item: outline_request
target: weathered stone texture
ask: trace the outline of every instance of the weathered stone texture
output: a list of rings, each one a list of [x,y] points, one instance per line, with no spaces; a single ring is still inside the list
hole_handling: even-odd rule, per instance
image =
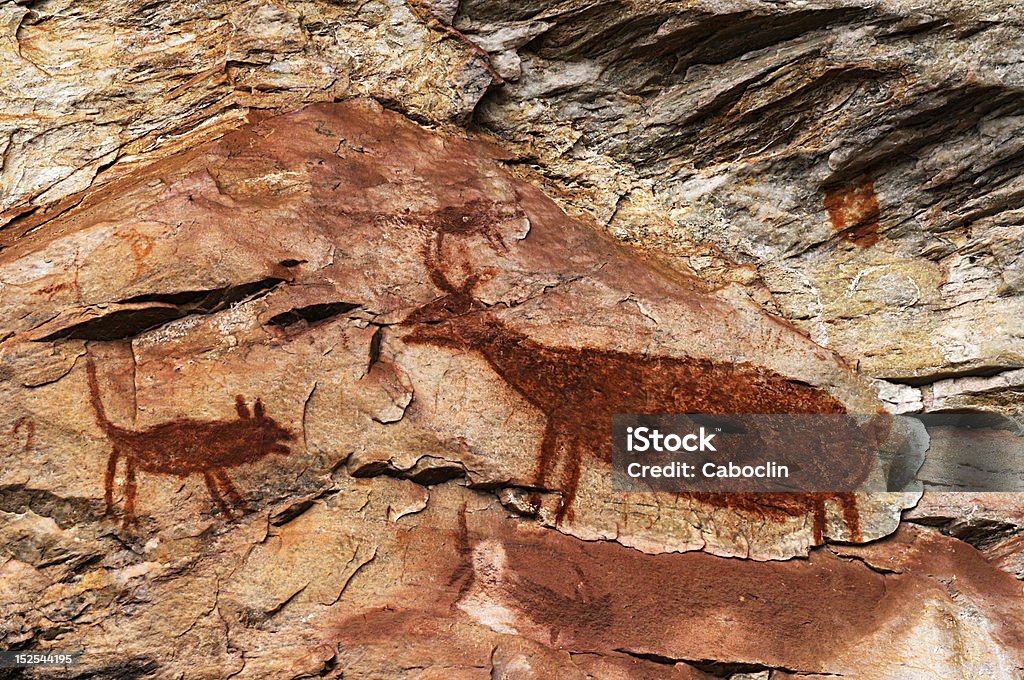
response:
[[[1010,374],[1022,365],[1020,142],[1024,66],[1019,53],[1004,47],[1019,36],[1018,3],[942,4],[818,2],[797,4],[757,2],[671,4],[623,1],[591,6],[544,2],[518,12],[484,2],[465,2],[456,24],[468,35],[485,35],[546,22],[547,30],[518,52],[523,77],[486,97],[479,110],[480,123],[544,167],[543,172],[572,193],[570,202],[592,213],[618,238],[664,252],[719,279],[714,252],[756,267],[754,299],[766,285],[776,310],[877,378],[920,385],[954,375]],[[962,403],[1019,408],[1020,379],[980,397],[964,393]]]
[[[247,404],[260,397],[268,414],[295,436],[265,434],[268,456],[276,439],[291,446],[291,456],[263,469],[279,471],[261,484],[267,494],[303,469],[307,475],[342,463],[355,475],[390,473],[430,482],[463,475],[475,486],[507,488],[506,497],[524,500],[524,512],[586,538],[606,537],[654,551],[696,549],[764,558],[791,556],[828,535],[864,540],[889,534],[909,496],[822,499],[791,507],[776,502],[749,506],[689,497],[638,502],[610,493],[606,420],[617,411],[794,412],[877,409],[870,389],[834,357],[750,304],[712,296],[696,281],[660,272],[568,219],[543,194],[502,172],[485,147],[428,133],[373,103],[358,101],[272,118],[229,134],[223,140],[150,168],[83,200],[72,213],[25,236],[4,254],[6,361],[47,374],[46,383],[30,388],[8,382],[12,416],[34,422],[33,441],[17,469],[54,469],[50,482],[34,485],[55,493],[77,487],[86,498],[103,475],[104,448],[143,449],[184,446],[182,437],[212,440],[225,427],[178,421],[235,419],[235,394]],[[97,439],[92,480],[59,456],[68,434]],[[176,526],[184,519],[162,505],[139,513],[159,525]],[[77,254],[63,266],[52,263],[56,251]],[[173,503],[178,482],[171,476],[163,485]],[[848,504],[862,508],[852,521],[839,511]],[[174,453],[182,459],[212,454],[190,450]],[[171,473],[173,468],[152,462],[150,472]],[[188,462],[182,474],[204,471]]]

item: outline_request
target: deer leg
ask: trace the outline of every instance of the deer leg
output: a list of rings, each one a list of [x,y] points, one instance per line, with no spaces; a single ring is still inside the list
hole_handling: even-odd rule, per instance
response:
[[[549,478],[557,461],[557,439],[555,427],[550,416],[544,432],[541,444],[539,457],[538,470],[535,481],[535,485],[542,490],[545,488]]]
[[[557,441],[550,416],[543,435],[539,453],[537,469],[534,481],[534,486],[544,491],[554,465]],[[540,495],[535,493],[529,496],[529,501],[535,512],[539,511],[542,503]]]
[[[106,511],[107,516],[113,514],[113,491],[119,454],[118,448],[114,447],[109,457],[104,480],[104,495]]]
[[[127,455],[126,460],[125,504],[124,507],[123,528],[127,529],[136,522],[135,511],[135,507],[137,488],[136,474],[137,466],[137,458],[133,455]]]
[[[822,498],[816,498],[814,502],[813,515],[813,536],[814,546],[823,543],[823,537],[826,521],[826,499]]]
[[[229,518],[233,518],[233,513],[221,494],[217,481],[213,473],[206,471],[203,474],[206,485],[211,496],[223,513]]]
[[[556,523],[560,524],[564,519],[573,520],[573,507],[580,480],[582,459],[584,452],[584,445],[580,444],[568,447],[566,458],[562,496],[556,518]]]
[[[248,511],[248,505],[243,497],[241,496],[225,471],[221,470],[217,470],[212,473],[215,478],[234,506],[244,512]]]
[[[842,511],[844,521],[849,529],[852,542],[861,542],[863,538],[860,527],[859,512],[856,503],[856,496],[852,493],[841,493],[838,498]]]

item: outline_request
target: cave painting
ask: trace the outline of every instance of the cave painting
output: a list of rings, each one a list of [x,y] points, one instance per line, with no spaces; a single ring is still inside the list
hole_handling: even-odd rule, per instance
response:
[[[112,515],[114,508],[113,495],[114,481],[119,459],[125,458],[125,492],[123,526],[127,528],[136,522],[137,471],[142,471],[184,478],[196,473],[201,474],[211,497],[226,516],[233,517],[232,506],[242,511],[246,510],[246,503],[227,474],[227,469],[256,461],[270,454],[288,455],[291,451],[285,442],[294,441],[292,433],[267,415],[261,400],[257,399],[251,413],[243,397],[236,396],[235,406],[238,417],[232,420],[203,420],[180,418],[164,422],[143,430],[121,428],[109,420],[103,407],[93,358],[87,354],[86,363],[91,403],[97,423],[106,436],[112,448],[105,473],[104,488],[107,512]]]
[[[35,424],[34,420],[27,416],[22,416],[16,420],[9,433],[10,440],[16,441],[20,434],[24,431],[24,444],[22,448],[22,452],[28,452],[33,446],[35,435]]]
[[[482,237],[492,249],[507,250],[502,238],[493,231],[494,210],[477,202],[436,213],[425,223],[428,232],[423,252],[428,275],[442,295],[414,310],[402,323],[412,327],[404,342],[479,353],[499,377],[547,418],[531,488],[562,493],[555,521],[572,520],[584,460],[590,458],[610,464],[612,453],[609,429],[614,413],[693,413],[716,414],[771,413],[795,414],[846,413],[845,406],[824,391],[757,366],[716,362],[689,357],[651,356],[587,347],[551,347],[537,342],[501,322],[471,292],[487,272],[465,274],[461,284],[452,280],[454,267],[446,258],[446,239]],[[812,516],[815,543],[823,540],[828,502],[837,503],[853,540],[861,540],[859,516],[854,493],[716,493],[688,492],[681,494],[717,507],[727,508],[764,519]]]

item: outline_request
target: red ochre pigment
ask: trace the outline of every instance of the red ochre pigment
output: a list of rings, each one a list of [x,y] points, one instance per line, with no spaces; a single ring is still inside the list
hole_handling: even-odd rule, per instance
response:
[[[845,413],[845,407],[826,392],[759,367],[684,357],[650,356],[589,347],[571,348],[545,346],[506,326],[470,294],[480,275],[469,276],[460,286],[453,282],[445,268],[443,249],[445,236],[484,233],[491,221],[482,206],[469,206],[457,214],[447,210],[426,223],[435,232],[428,235],[423,252],[430,279],[444,295],[412,312],[403,324],[415,326],[404,342],[478,352],[501,379],[547,417],[533,482],[535,488],[558,490],[563,494],[556,521],[571,519],[585,458],[595,458],[610,464],[613,449],[608,432],[612,416],[621,413],[792,414]],[[837,501],[854,540],[860,540],[859,518],[853,493],[687,493],[682,494],[713,506],[732,509],[766,519],[813,515],[814,541],[822,542],[828,501]],[[505,248],[496,234],[486,238],[495,247]]]
[[[833,227],[841,237],[858,246],[867,247],[874,245],[879,239],[878,233],[879,227],[880,208],[874,188],[874,180],[866,174],[862,179],[851,185],[827,192],[823,202]]]

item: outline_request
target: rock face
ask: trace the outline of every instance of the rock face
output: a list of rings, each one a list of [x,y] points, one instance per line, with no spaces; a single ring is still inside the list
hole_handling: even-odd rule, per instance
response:
[[[614,413],[849,413],[975,411],[1021,413],[1020,146],[1021,63],[1006,47],[1020,32],[1014,9],[824,3],[460,3],[411,0],[352,4],[305,3],[7,4],[0,87],[10,109],[0,122],[0,468],[0,649],[83,650],[82,666],[48,673],[62,677],[245,678],[878,678],[1021,677],[1024,670],[1023,518],[1018,494],[857,493],[749,495],[616,493],[610,486],[609,420]],[[935,433],[930,446],[954,459],[957,442]]]
[[[4,252],[6,358],[11,416],[34,424],[33,440],[9,475],[47,468],[50,482],[31,486],[54,494],[73,487],[98,500],[101,477],[108,507],[123,493],[123,526],[178,527],[208,502],[175,480],[203,478],[211,499],[227,514],[243,500],[230,475],[257,472],[283,495],[303,491],[341,463],[355,476],[393,474],[427,483],[463,476],[474,487],[496,489],[512,508],[582,538],[609,538],[651,551],[698,549],[763,559],[797,555],[827,537],[868,541],[890,533],[911,496],[773,496],[763,503],[727,496],[669,496],[654,503],[610,492],[608,423],[615,412],[783,413],[859,412],[878,407],[870,389],[833,356],[743,299],[729,300],[710,294],[698,281],[661,272],[571,220],[537,190],[502,171],[487,147],[432,134],[369,101],[316,106],[241,128],[215,143],[156,165],[82,200],[71,219],[50,222]],[[70,430],[95,442],[92,480],[61,455]],[[17,384],[22,365],[47,376]],[[169,493],[163,503],[146,488],[163,480]],[[55,264],[56,253],[79,253],[80,260]],[[125,489],[115,488],[121,463]],[[81,442],[69,454],[81,460]]]
[[[961,12],[942,3],[865,5],[860,3],[692,3],[686,8],[642,2],[605,2],[600,9],[541,3],[523,16],[480,2],[465,3],[457,23],[464,32],[488,34],[548,21],[548,30],[518,52],[523,75],[480,105],[480,120],[502,137],[578,184],[610,231],[626,241],[653,243],[701,268],[691,241],[719,248],[729,259],[754,264],[778,311],[808,331],[816,341],[856,361],[868,376],[918,386],[958,375],[1012,374],[1024,357],[1021,333],[1020,145],[1015,131],[1021,122],[1024,63],[999,45],[1019,33],[1011,3],[983,3]],[[1019,400],[1020,380],[963,400],[968,404]],[[651,225],[650,212],[665,216]]]

